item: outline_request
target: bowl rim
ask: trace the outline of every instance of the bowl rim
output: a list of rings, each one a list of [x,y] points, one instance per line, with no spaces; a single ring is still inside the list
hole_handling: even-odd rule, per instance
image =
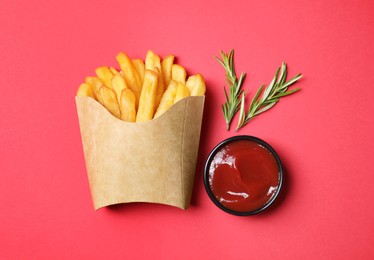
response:
[[[268,143],[261,139],[257,137],[248,135],[236,135],[228,138],[222,141],[217,145],[213,149],[209,154],[205,164],[203,176],[205,189],[213,203],[219,208],[225,212],[233,215],[240,216],[249,216],[257,214],[267,209],[272,205],[279,195],[283,185],[284,179],[284,172],[281,160],[276,151]],[[278,167],[278,188],[274,195],[261,207],[255,210],[250,211],[242,212],[235,211],[225,207],[215,198],[209,184],[209,171],[210,165],[212,160],[216,154],[223,146],[239,140],[246,140],[254,142],[266,148],[273,156],[276,160]]]

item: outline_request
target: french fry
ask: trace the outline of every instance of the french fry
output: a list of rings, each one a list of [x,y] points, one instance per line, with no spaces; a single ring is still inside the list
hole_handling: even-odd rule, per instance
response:
[[[179,82],[178,81],[177,89],[176,98],[175,96],[174,104],[176,103],[180,100],[184,98],[189,96],[189,92],[187,87],[183,84]]]
[[[149,50],[146,55],[145,64],[145,69],[146,69],[150,70],[155,71],[155,68],[159,68],[161,72],[161,60],[159,56],[153,52],[154,51]]]
[[[95,97],[93,91],[92,86],[86,83],[83,83],[79,86],[76,96],[85,96],[90,97],[94,99],[95,99]]]
[[[163,79],[162,78],[162,74],[159,68],[157,67],[155,67],[155,72],[157,73],[158,77],[158,81],[156,94],[155,107],[155,111],[159,105],[163,94],[165,90],[164,87]]]
[[[203,77],[201,74],[197,74],[189,77],[186,83],[186,86],[189,90],[190,95],[193,96],[202,96],[205,94],[206,88],[205,82]]]
[[[113,67],[111,67],[109,68],[113,75],[116,75],[114,74],[118,73],[117,69]]]
[[[151,70],[157,73],[158,77],[158,82],[156,94],[155,106],[155,110],[156,110],[159,104],[162,97],[162,95],[164,91],[164,85],[163,78],[161,70],[161,61],[160,56],[159,56],[152,51],[148,50],[145,61],[145,69]]]
[[[141,83],[143,83],[144,75],[145,65],[142,59],[133,59],[132,62],[139,76]]]
[[[175,98],[177,93],[177,88],[178,84],[176,81],[172,80],[171,80],[169,85],[168,86],[161,99],[160,103],[154,116],[154,118],[156,118],[160,116],[168,110],[174,103]]]
[[[172,66],[174,62],[174,55],[166,55],[168,56],[164,57],[161,63],[161,69],[163,76],[163,81],[165,86],[169,86],[171,78],[172,72]]]
[[[136,108],[135,104],[136,100],[135,94],[129,89],[128,88],[124,88],[121,93],[119,105],[120,105],[120,110],[121,114],[120,119],[121,119],[128,122],[135,122],[136,118]]]
[[[123,89],[127,88],[127,87],[124,76],[120,73],[118,72],[112,77],[111,81],[112,87],[115,93],[119,104],[120,104],[121,94]]]
[[[111,83],[111,79],[113,76],[113,74],[109,68],[110,67],[105,66],[101,66],[95,70],[97,76],[104,84],[106,86],[110,88],[112,88]]]
[[[152,119],[154,114],[156,94],[158,82],[158,74],[153,71],[149,70],[145,70],[144,78],[141,95],[140,94],[139,106],[136,118],[136,122],[143,122]]]
[[[127,87],[133,91],[136,97],[138,103],[140,96],[142,88],[142,85],[138,74],[132,62],[128,56],[125,53],[121,52],[116,57],[116,59],[120,66],[121,70],[123,73]]]
[[[187,83],[186,82],[186,78],[187,74],[185,68],[180,65],[176,64],[173,64],[172,67],[172,73],[171,75],[172,79],[183,84]]]
[[[102,105],[112,114],[118,118],[120,118],[120,110],[116,96],[115,92],[111,89],[107,87],[104,85],[102,85],[99,90],[100,93],[102,98]]]
[[[85,78],[85,83],[89,84],[92,88],[95,98],[95,99],[101,103],[103,102],[102,99],[101,95],[99,91],[100,87],[104,85],[103,82],[97,77],[89,76]]]

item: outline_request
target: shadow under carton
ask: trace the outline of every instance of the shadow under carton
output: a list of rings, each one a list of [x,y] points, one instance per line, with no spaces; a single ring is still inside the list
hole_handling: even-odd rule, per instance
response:
[[[142,202],[159,203],[173,206],[183,209],[187,209],[190,203],[195,175],[201,127],[205,97],[188,97],[179,101],[170,108],[160,117],[146,122],[130,123],[118,119],[111,114],[98,102],[88,97],[76,97],[76,102],[86,165],[93,203],[95,210],[109,205],[132,202]]]

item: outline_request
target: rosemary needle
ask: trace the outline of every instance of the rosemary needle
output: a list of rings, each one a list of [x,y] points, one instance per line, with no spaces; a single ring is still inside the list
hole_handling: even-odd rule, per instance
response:
[[[240,88],[243,82],[246,74],[242,72],[238,80],[237,78],[234,65],[234,50],[232,50],[227,54],[222,51],[220,51],[221,56],[222,60],[215,56],[215,59],[222,65],[226,72],[226,82],[229,87],[229,95],[227,92],[226,87],[224,87],[225,101],[226,102],[222,105],[222,109],[226,123],[226,129],[229,130],[231,122],[234,116],[239,110],[241,101],[240,96],[244,96],[243,90]]]

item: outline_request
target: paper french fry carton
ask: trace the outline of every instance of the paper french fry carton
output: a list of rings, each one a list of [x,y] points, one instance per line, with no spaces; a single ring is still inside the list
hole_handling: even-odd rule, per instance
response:
[[[183,209],[189,208],[195,175],[205,96],[192,96],[183,99],[176,103],[161,116],[149,121],[132,123],[123,121],[113,116],[100,103],[88,97],[76,97],[76,102],[86,165],[91,194],[95,210],[109,205],[132,202],[140,202],[159,203],[173,206]]]

